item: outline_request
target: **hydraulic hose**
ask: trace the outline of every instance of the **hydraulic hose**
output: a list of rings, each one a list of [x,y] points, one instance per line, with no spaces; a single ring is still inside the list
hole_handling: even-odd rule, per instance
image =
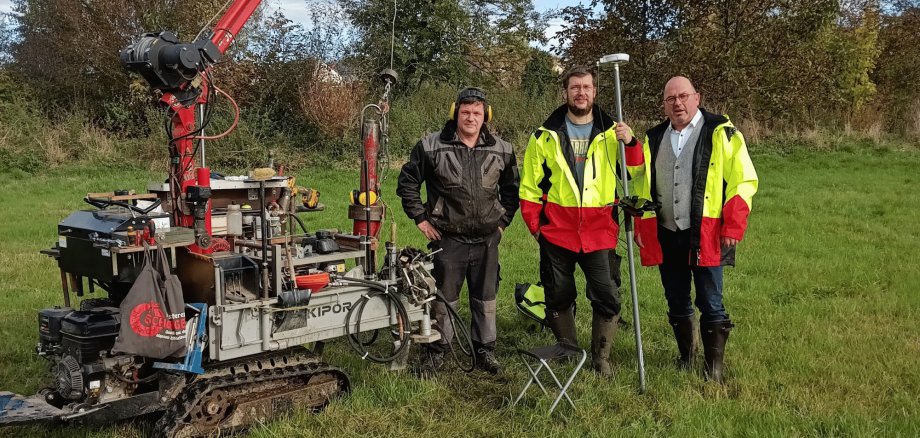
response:
[[[300,218],[295,214],[293,213],[289,215],[296,221],[303,232],[304,234],[308,234],[307,229],[304,223],[301,218]]]
[[[350,346],[364,359],[377,363],[389,363],[399,357],[408,346],[406,329],[409,322],[408,312],[400,299],[391,294],[386,286],[374,281],[343,277],[336,277],[336,279],[369,286],[372,290],[361,297],[349,310],[346,316],[346,337]],[[397,313],[397,323],[399,334],[398,338],[400,345],[390,356],[380,356],[370,353],[357,337],[361,331],[360,326],[364,308],[369,301],[375,297],[380,297],[392,304]],[[354,316],[358,317],[355,323],[355,333],[351,329],[352,321]]]
[[[151,375],[146,377],[133,380],[124,377],[113,371],[109,371],[109,375],[113,376],[118,380],[124,383],[131,384],[135,384],[148,383],[153,381],[157,379],[160,375],[159,371]]]
[[[448,317],[454,329],[454,336],[457,337],[457,345],[459,345],[462,352],[470,358],[468,367],[464,366],[466,361],[461,362],[457,356],[457,351],[451,348],[451,353],[461,370],[468,373],[474,370],[476,365],[473,343],[466,323],[462,319],[455,309],[448,305],[447,301],[441,293],[437,292],[435,296],[436,300],[442,302],[447,310]],[[445,339],[448,343],[453,344],[452,340]]]

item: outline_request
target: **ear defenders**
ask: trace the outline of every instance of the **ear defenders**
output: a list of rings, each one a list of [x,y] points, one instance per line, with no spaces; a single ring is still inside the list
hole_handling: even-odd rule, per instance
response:
[[[356,205],[360,205],[364,206],[373,205],[377,203],[378,197],[377,193],[373,190],[369,191],[369,196],[370,202],[368,203],[368,199],[367,195],[364,191],[358,190],[352,190],[350,193],[350,198],[351,204]]]
[[[467,87],[460,91],[455,102],[451,103],[449,111],[449,120],[457,120],[460,103],[462,101],[469,98],[473,98],[482,101],[484,106],[484,123],[489,123],[492,119],[493,113],[491,105],[488,104],[484,90],[474,87]]]

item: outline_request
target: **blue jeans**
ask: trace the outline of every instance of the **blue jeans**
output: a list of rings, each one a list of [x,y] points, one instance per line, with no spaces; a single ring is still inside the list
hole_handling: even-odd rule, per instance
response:
[[[659,267],[660,274],[670,315],[675,317],[690,316],[694,314],[693,303],[698,308],[701,314],[700,322],[714,322],[728,319],[723,303],[723,267],[693,267],[689,264],[690,252],[690,230],[671,231],[659,226],[658,235],[662,248],[663,262]],[[691,279],[696,291],[696,300],[691,304]]]

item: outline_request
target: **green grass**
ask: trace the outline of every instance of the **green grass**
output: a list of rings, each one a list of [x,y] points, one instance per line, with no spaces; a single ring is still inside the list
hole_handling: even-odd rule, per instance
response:
[[[723,388],[703,381],[698,372],[679,372],[671,366],[676,348],[666,321],[666,308],[656,269],[640,268],[638,281],[649,392],[638,395],[633,330],[620,331],[614,346],[615,377],[607,382],[585,371],[570,390],[578,408],[561,407],[551,418],[545,415],[550,401],[534,392],[518,407],[508,406],[526,379],[526,372],[513,355],[515,345],[534,346],[550,342],[550,335],[526,333],[512,304],[513,284],[537,279],[536,246],[517,218],[502,242],[502,283],[499,300],[499,356],[508,367],[503,375],[448,373],[426,382],[361,361],[339,340],[328,346],[325,360],[348,371],[354,391],[316,416],[302,411],[252,430],[255,437],[318,436],[632,436],[636,435],[691,436],[915,436],[920,435],[920,293],[920,178],[918,153],[867,149],[849,153],[796,152],[754,156],[763,187],[756,197],[748,234],[739,248],[738,268],[725,271],[726,306],[736,325],[727,348],[728,384]],[[37,253],[54,242],[56,222],[82,205],[80,198],[87,192],[123,188],[143,189],[145,180],[162,177],[158,173],[94,170],[84,167],[69,167],[32,175],[7,175],[0,203],[0,389],[30,395],[49,380],[44,361],[35,357],[36,310],[60,303],[60,285],[54,261]],[[351,228],[345,217],[346,192],[358,184],[356,172],[302,168],[298,182],[320,188],[327,212],[303,216],[311,229],[327,227]],[[137,420],[103,428],[39,427],[0,430],[0,435],[61,437],[80,436],[146,436],[149,422]],[[385,182],[401,245],[423,246],[420,235],[399,210],[394,174]],[[591,323],[584,312],[578,318],[580,342],[586,346]],[[583,295],[578,305],[588,308]]]

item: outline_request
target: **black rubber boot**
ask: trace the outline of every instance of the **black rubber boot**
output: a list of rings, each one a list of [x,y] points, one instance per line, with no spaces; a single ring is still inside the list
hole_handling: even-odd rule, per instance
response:
[[[676,360],[678,368],[683,369],[688,369],[692,367],[692,362],[697,349],[693,315],[676,317],[669,315],[669,322],[672,327],[680,355]]]
[[[724,383],[723,371],[724,349],[730,332],[734,325],[728,318],[723,320],[708,322],[701,322],[701,336],[704,348],[705,364],[705,378],[721,384]]]
[[[609,354],[617,327],[618,315],[608,317],[600,314],[594,311],[592,321],[592,341],[591,345],[592,359],[592,367],[596,372],[602,376],[612,376],[612,370],[609,361]]]
[[[547,324],[556,338],[557,342],[576,346],[578,345],[577,338],[573,308],[571,307],[564,311],[547,311],[546,320]]]

